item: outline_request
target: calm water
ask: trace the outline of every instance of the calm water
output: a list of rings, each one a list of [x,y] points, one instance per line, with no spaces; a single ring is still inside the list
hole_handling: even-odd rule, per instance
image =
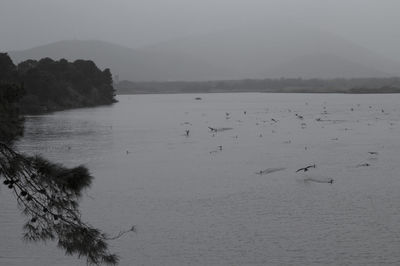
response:
[[[400,264],[400,95],[268,94],[243,94],[163,95],[119,96],[119,102],[113,106],[66,111],[27,118],[25,136],[18,144],[19,150],[30,154],[39,152],[52,160],[71,166],[86,164],[95,177],[94,184],[81,203],[84,220],[112,234],[135,224],[139,231],[112,242],[112,249],[121,256],[121,265],[367,265]],[[68,257],[51,242],[44,244],[24,244],[21,239],[23,219],[16,209],[16,202],[4,187],[0,189],[0,265],[85,265],[84,260]],[[297,169],[315,163],[317,167],[305,173],[295,173]],[[270,168],[282,168],[272,173],[261,175],[255,173]],[[233,128],[213,134],[207,127]],[[334,184],[324,183],[330,178],[334,179]],[[185,130],[190,130],[189,136],[185,136]]]

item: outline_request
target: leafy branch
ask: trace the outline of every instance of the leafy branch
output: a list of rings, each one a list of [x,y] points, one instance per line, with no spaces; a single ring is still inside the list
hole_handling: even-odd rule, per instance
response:
[[[19,206],[28,219],[24,227],[24,239],[28,241],[37,241],[58,240],[58,247],[64,249],[67,255],[76,255],[80,257],[86,257],[87,263],[96,265],[103,264],[114,265],[118,264],[119,259],[117,255],[109,252],[107,241],[116,239],[129,232],[135,232],[134,226],[128,230],[122,231],[114,237],[109,237],[101,231],[82,221],[78,202],[81,196],[82,191],[90,186],[93,178],[86,167],[80,166],[73,168],[68,168],[50,162],[39,156],[29,157],[16,152],[6,144],[0,142],[0,176],[4,177],[3,184],[7,186],[16,197]]]

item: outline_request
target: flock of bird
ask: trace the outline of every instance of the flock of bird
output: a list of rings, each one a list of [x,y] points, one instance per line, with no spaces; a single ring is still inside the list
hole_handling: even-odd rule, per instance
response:
[[[343,119],[333,119],[328,117],[327,107],[323,105],[323,111],[321,112],[319,117],[313,119],[314,121],[319,122],[327,122],[335,124],[347,121]],[[215,137],[217,133],[235,129],[232,127],[216,127],[208,126],[209,132]],[[255,172],[256,174],[261,175],[265,175],[280,171],[286,170],[288,168],[269,168]],[[310,172],[310,170],[318,168],[314,163],[300,168],[295,171],[296,174],[304,174]],[[305,176],[303,181],[311,181],[321,183],[327,183],[334,184],[334,178],[322,179],[318,179],[312,178]],[[295,113],[294,118],[300,121],[300,126],[303,130],[307,127],[307,123],[305,121],[305,117],[303,114]],[[276,125],[281,121],[275,118],[271,118],[267,120],[265,119],[255,123],[256,125],[265,124]],[[189,127],[193,126],[191,122],[184,122],[180,124],[185,127],[183,136],[190,137],[191,135],[191,130]],[[211,154],[217,153],[223,151],[223,145],[218,145],[216,149],[209,152]],[[367,167],[372,164],[365,162],[357,165],[356,167]],[[230,112],[225,112],[225,119],[229,121],[232,117]],[[379,153],[375,151],[369,151],[368,153],[372,156],[378,156]],[[357,108],[352,107],[348,110],[351,112],[355,112]],[[285,144],[289,144],[293,142],[290,139],[283,142]],[[384,109],[380,109],[380,114],[387,114]],[[204,100],[197,96],[194,100],[199,101]],[[337,137],[330,139],[334,141],[338,141],[340,139]],[[247,110],[242,111],[244,116],[248,114]],[[292,113],[292,109],[287,109],[287,113]],[[391,120],[388,125],[393,126],[394,124]],[[264,135],[260,132],[259,136],[261,139]],[[373,111],[371,105],[370,105],[368,110]],[[304,146],[304,150],[308,150],[308,146]],[[273,128],[270,132],[277,133]],[[264,113],[268,113],[268,108],[266,108]],[[242,120],[236,120],[237,122],[242,123]],[[237,139],[238,135],[233,136],[233,138]],[[357,107],[360,108],[361,104],[357,104]],[[345,131],[349,130],[348,128],[344,128]],[[309,105],[306,101],[305,105],[308,106]],[[126,153],[129,154],[130,153],[127,149]],[[354,122],[360,122],[358,119]],[[371,123],[368,123],[368,126],[371,126]],[[185,114],[189,114],[186,111]],[[322,125],[321,128],[325,128]],[[379,118],[375,118],[376,120]]]
[[[323,106],[323,110],[317,118],[313,118],[314,121],[319,122],[327,122],[335,124],[338,123],[345,122],[348,120],[342,119],[333,119],[328,117],[328,111],[326,106]],[[209,132],[214,136],[219,132],[221,132],[234,129],[231,127],[216,127],[208,126]],[[296,174],[302,174],[307,173],[311,170],[317,168],[316,164],[311,164],[300,168],[295,171]],[[256,174],[261,175],[265,175],[273,173],[278,171],[282,171],[287,168],[268,168],[263,170],[257,171]],[[300,126],[303,130],[308,126],[305,119],[305,115],[299,113],[295,113],[294,118],[300,120]],[[267,119],[256,122],[256,125],[265,124],[269,123],[272,125],[278,124],[281,121],[273,117],[268,119]],[[322,183],[328,183],[333,184],[335,179],[331,178],[321,180],[305,177],[304,180],[307,181],[312,181]],[[217,149],[210,152],[210,154],[216,153],[222,151],[222,145],[219,145]],[[370,163],[360,163],[355,167],[366,167],[370,166]],[[231,112],[225,112],[225,119],[228,120],[232,118]],[[358,103],[356,107],[352,107],[348,110],[351,112],[355,112],[357,107],[362,106]],[[185,129],[184,134],[187,137],[189,137],[191,132],[190,129]],[[378,152],[374,151],[370,151],[369,154],[373,156],[377,156]],[[193,124],[189,122],[185,122],[180,125],[190,126]],[[381,114],[385,114],[385,110],[383,109],[378,110]],[[288,145],[293,141],[287,140],[283,142]],[[247,110],[242,111],[244,116],[248,114]],[[336,137],[330,139],[336,141],[340,139]],[[291,109],[287,109],[288,114],[292,112]],[[372,111],[372,106],[370,105],[368,110]],[[263,133],[259,133],[259,137],[263,137]],[[270,132],[274,133],[276,132],[273,128]],[[238,122],[242,123],[242,120],[235,120]],[[390,124],[392,126],[395,124],[391,121]],[[308,148],[306,145],[304,148],[306,151]],[[345,131],[349,130],[349,128],[344,128]],[[203,100],[200,98],[196,98],[196,100]],[[305,105],[308,106],[309,105],[306,101]],[[266,109],[266,113],[268,113],[268,109]],[[236,134],[235,138],[239,138]],[[359,120],[354,122],[360,122]],[[368,125],[372,125],[369,122]],[[320,126],[323,128],[325,126]]]

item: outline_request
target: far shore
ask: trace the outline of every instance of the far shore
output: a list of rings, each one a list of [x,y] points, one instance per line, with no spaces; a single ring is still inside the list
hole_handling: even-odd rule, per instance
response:
[[[351,94],[387,94],[400,93],[400,77],[391,77],[389,78],[365,78],[343,79],[307,79],[295,78],[287,79],[283,78],[279,79],[256,79],[234,80],[210,81],[168,81],[162,82],[158,81],[146,82],[134,82],[125,80],[114,84],[117,94],[167,94],[190,93],[245,93],[249,92],[256,93],[328,93]]]
[[[204,94],[225,93],[271,93],[275,94],[282,93],[309,94],[396,94],[400,93],[400,91],[386,92],[377,91],[365,92],[355,92],[333,91],[300,91],[302,92],[296,91],[251,91],[245,90],[247,91],[203,91],[205,92],[200,91],[196,92],[186,91],[155,91],[149,92],[143,91],[121,92],[117,92],[117,95],[145,95],[168,94]]]

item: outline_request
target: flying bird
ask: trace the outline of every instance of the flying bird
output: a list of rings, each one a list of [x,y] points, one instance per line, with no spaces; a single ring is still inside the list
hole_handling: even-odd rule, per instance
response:
[[[296,173],[302,171],[306,172],[307,170],[308,172],[309,168],[316,168],[316,165],[314,164],[312,165],[311,165],[301,168],[296,171]]]

